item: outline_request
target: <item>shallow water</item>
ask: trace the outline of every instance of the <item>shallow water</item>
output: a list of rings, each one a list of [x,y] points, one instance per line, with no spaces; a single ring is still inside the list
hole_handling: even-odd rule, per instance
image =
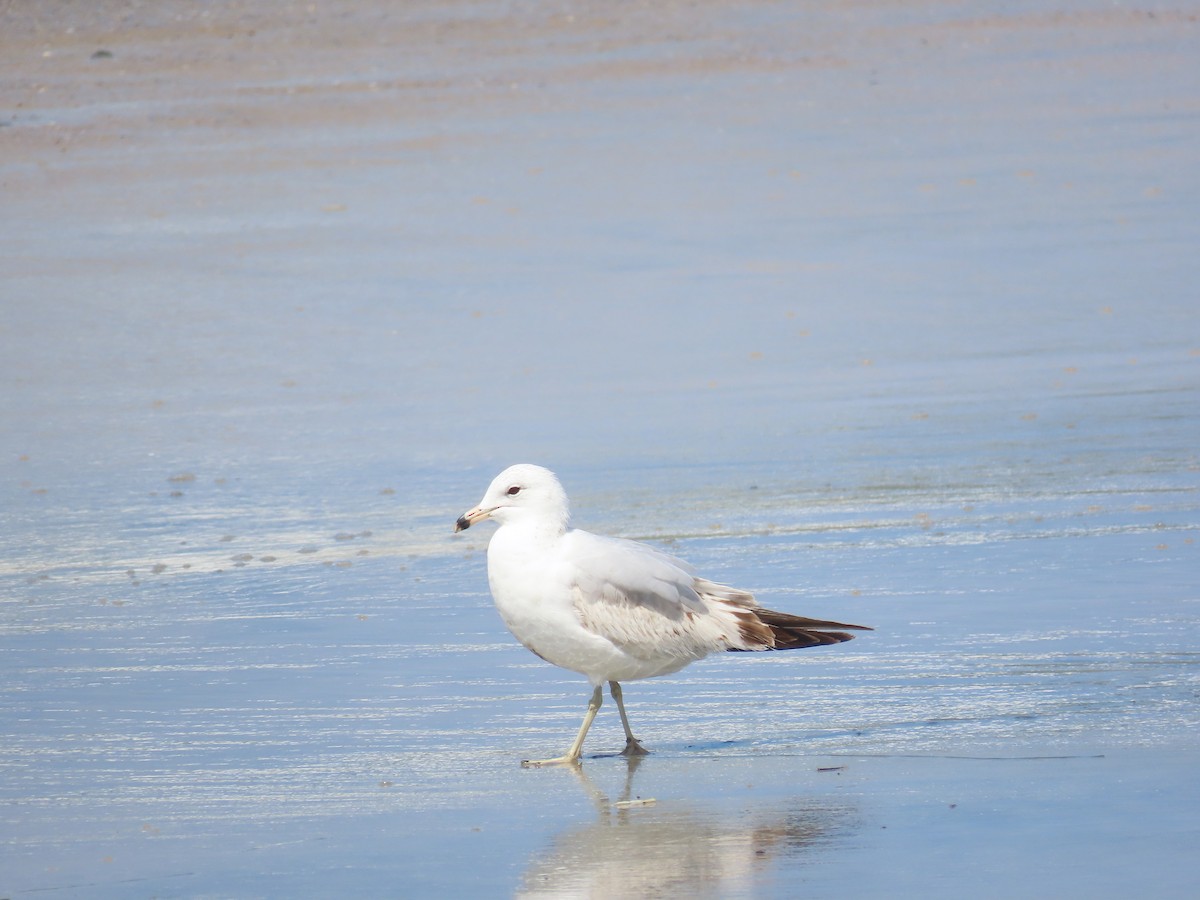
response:
[[[1197,887],[1200,570],[1200,364],[1195,16],[1092,6],[865,4],[818,14],[767,3],[629,6],[620,20],[584,5],[553,16],[489,3],[385,6],[281,18],[270,7],[162,3],[123,22],[71,8],[71,27],[49,32],[25,9],[0,13],[0,83],[5,84],[0,426],[0,695],[0,896],[532,895],[537,896],[1193,896]],[[601,754],[576,772],[520,769],[520,759],[559,752],[578,726],[588,689],[515,645],[490,607],[483,554],[488,531],[450,532],[501,466],[535,460],[560,471],[582,527],[653,541],[777,608],[876,626],[853,643],[806,654],[728,655],[625,690],[635,730],[655,752],[637,766]],[[611,754],[623,741],[614,710],[603,709],[586,749]]]

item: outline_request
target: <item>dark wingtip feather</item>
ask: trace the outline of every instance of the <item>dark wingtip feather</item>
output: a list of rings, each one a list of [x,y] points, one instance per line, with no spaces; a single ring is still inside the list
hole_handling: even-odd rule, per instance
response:
[[[803,649],[808,647],[830,645],[852,640],[854,635],[845,632],[827,631],[820,631],[770,626],[775,638],[775,649],[779,650],[792,649]]]
[[[769,629],[773,638],[772,646],[759,645],[761,649],[787,650],[829,645],[852,640],[855,636],[844,631],[831,629],[849,629],[863,631],[872,631],[870,627],[824,620],[818,620],[760,608],[750,610],[761,624]]]
[[[788,628],[814,629],[819,630],[829,629],[874,630],[870,627],[826,620],[821,620],[789,614],[767,609],[755,609],[754,611],[758,618],[766,624]]]

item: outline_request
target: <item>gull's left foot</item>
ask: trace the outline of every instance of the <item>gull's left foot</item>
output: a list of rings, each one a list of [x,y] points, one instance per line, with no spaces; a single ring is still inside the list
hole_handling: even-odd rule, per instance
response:
[[[526,759],[521,761],[522,768],[539,768],[547,766],[567,765],[579,767],[581,764],[581,755],[573,755],[569,754],[555,758],[539,760]]]

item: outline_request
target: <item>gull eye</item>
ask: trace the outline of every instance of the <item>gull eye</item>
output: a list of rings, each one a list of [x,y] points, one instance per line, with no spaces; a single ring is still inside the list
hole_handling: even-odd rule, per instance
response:
[[[506,492],[508,496],[513,496],[517,495],[520,491],[522,487],[515,485],[508,488],[507,492]]]

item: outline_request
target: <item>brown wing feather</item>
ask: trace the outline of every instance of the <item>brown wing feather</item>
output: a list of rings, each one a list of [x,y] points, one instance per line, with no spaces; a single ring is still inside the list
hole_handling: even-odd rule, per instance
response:
[[[740,612],[739,618],[747,619],[741,625],[741,632],[747,642],[757,645],[756,649],[786,650],[833,644],[852,640],[854,635],[835,629],[874,630],[869,627],[797,616],[753,606]],[[769,644],[765,637],[768,629],[772,638]],[[751,614],[754,621],[749,621]]]

